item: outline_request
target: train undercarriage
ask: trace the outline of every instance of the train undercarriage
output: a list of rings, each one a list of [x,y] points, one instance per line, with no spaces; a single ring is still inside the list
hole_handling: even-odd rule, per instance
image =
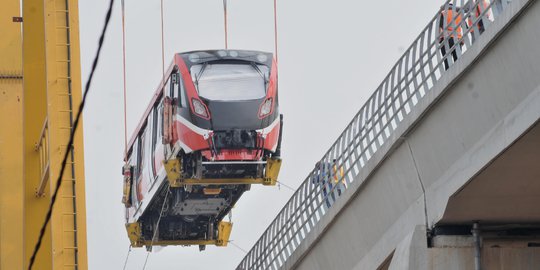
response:
[[[138,222],[127,224],[128,233],[133,246],[137,247],[144,246],[149,250],[154,246],[179,245],[199,245],[199,250],[204,250],[206,245],[226,246],[232,227],[232,223],[223,220],[244,192],[250,189],[251,184],[275,185],[281,162],[280,157],[270,157],[260,161],[221,161],[214,162],[207,160],[199,153],[186,155],[182,154],[175,158],[164,162],[167,173],[167,177],[140,218]]]

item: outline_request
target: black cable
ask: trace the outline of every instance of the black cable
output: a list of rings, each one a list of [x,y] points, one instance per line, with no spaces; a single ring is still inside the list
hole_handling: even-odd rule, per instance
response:
[[[98,63],[106,31],[111,17],[114,0],[111,0],[109,6],[106,16],[104,26],[99,40],[98,47],[92,66],[88,80],[85,86],[85,89],[82,100],[80,103],[74,123],[74,125],[71,131],[69,141],[66,148],[59,175],[57,180],[55,189],[51,199],[51,202],[43,225],[41,229],[38,241],[35,246],[32,256],[31,256],[28,269],[31,270],[40,247],[45,233],[46,228],[51,218],[53,207],[56,201],[57,195],[62,183],[61,179],[62,179],[67,162],[68,157],[73,144],[74,136],[77,129],[82,112],[85,105],[87,94],[88,94],[93,77],[95,71]]]

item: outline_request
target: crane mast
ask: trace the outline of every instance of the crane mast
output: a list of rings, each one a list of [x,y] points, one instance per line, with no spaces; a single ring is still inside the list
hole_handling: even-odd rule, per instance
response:
[[[49,207],[63,157],[65,153],[74,118],[81,98],[80,57],[78,19],[78,0],[22,1],[22,17],[19,0],[4,1],[0,14],[2,18],[0,28],[4,30],[0,44],[0,114],[0,188],[0,269],[22,269],[27,267]],[[65,173],[61,179],[62,183],[50,222],[46,229],[42,244],[34,265],[34,269],[87,269],[85,190],[82,127],[75,134],[73,147],[70,151]]]
[[[23,174],[22,153],[22,36],[20,23],[12,22],[13,17],[19,17],[19,1],[5,1],[0,10],[1,23],[0,27],[2,36],[0,40],[0,147],[0,269],[22,269],[23,232],[22,228],[23,216],[23,187],[22,180]]]

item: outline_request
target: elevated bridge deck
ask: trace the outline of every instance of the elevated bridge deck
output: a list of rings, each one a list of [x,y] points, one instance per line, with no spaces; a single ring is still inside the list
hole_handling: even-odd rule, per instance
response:
[[[440,54],[443,45],[449,53],[448,36],[440,40],[438,12],[410,47],[319,163],[343,168],[346,185],[329,187],[333,176],[319,169],[312,171],[236,269],[474,269],[474,243],[469,226],[479,221],[484,244],[480,249],[480,261],[486,269],[538,269],[540,262],[539,233],[540,211],[540,70],[540,5],[534,0],[496,0],[477,18],[473,8],[456,11],[463,18],[460,25],[464,32],[461,44],[454,47],[458,58],[454,61],[450,53]],[[485,31],[478,30],[479,19],[484,23]],[[454,1],[466,6],[476,1]],[[444,64],[445,58],[449,65],[447,70]],[[513,234],[517,230],[523,233]]]

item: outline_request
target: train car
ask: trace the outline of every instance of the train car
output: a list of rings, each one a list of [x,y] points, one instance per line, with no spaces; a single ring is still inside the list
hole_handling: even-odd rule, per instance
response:
[[[207,245],[227,246],[232,223],[222,221],[240,197],[253,184],[275,185],[281,164],[280,149],[283,119],[279,112],[276,63],[271,53],[240,50],[210,50],[188,52],[176,54],[133,135],[129,143],[122,172],[124,177],[124,192],[122,200],[126,207],[126,228],[133,247],[145,246],[149,249],[156,245],[199,245],[201,251]]]

